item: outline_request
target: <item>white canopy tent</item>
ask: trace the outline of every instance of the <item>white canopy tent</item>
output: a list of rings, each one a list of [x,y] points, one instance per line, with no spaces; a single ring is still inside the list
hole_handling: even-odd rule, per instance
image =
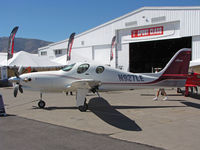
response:
[[[15,53],[13,57],[7,61],[7,59],[6,59],[1,62],[0,61],[0,66],[11,66],[9,67],[17,66],[30,67],[28,66],[33,67],[58,67],[63,65],[55,62],[50,61],[48,58],[44,58],[40,57],[36,54],[31,54],[27,52],[23,51],[21,51],[16,53]]]
[[[2,62],[6,60],[7,60],[7,53],[0,53],[0,67],[2,63]]]

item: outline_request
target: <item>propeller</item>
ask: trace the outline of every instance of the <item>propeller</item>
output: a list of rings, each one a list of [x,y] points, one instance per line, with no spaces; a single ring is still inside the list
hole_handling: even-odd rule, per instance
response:
[[[14,87],[14,97],[17,97],[18,91],[19,89],[20,93],[23,93],[22,85],[20,83],[21,78],[19,77],[21,73],[22,75],[23,68],[21,65],[17,71],[17,67],[15,65],[13,69],[14,71],[14,73],[16,77],[14,77],[11,79],[9,80],[12,80],[14,78],[13,82],[15,80],[16,83]]]
[[[26,69],[23,71],[23,67],[21,65],[17,70],[17,68],[15,65],[13,68],[15,76],[16,77],[12,77],[8,79],[11,83],[15,83],[14,86],[14,97],[17,97],[18,91],[20,91],[20,93],[23,93],[23,89],[21,83],[20,85],[20,81],[29,82],[31,81],[31,78],[23,78],[25,79],[20,78],[20,75],[24,73],[30,73],[31,71],[31,67],[24,68]]]
[[[18,93],[19,85],[20,84],[16,84],[14,88],[14,97],[16,97]]]
[[[23,93],[22,85],[21,85],[18,83],[17,83],[14,88],[14,97],[17,97],[18,91],[19,89],[20,93]]]

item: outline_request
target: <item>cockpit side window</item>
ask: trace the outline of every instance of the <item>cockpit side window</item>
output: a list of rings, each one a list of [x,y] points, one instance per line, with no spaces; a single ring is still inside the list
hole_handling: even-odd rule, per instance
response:
[[[105,68],[102,66],[98,66],[96,69],[96,73],[99,74],[103,73],[103,72]]]
[[[82,64],[78,67],[77,72],[78,73],[80,74],[85,72],[89,69],[90,65],[88,64]]]
[[[62,70],[68,72],[66,71],[70,71],[73,67],[75,64],[76,63],[69,65],[65,66]]]

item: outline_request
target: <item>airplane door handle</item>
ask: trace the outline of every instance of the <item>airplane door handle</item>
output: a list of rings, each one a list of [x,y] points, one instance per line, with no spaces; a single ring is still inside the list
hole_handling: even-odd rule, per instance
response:
[[[85,75],[89,75],[89,73],[85,73]]]

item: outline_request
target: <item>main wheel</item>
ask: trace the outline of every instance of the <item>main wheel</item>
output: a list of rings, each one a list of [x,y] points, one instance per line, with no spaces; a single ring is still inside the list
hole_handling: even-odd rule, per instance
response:
[[[39,108],[44,108],[45,106],[45,102],[42,100],[41,99],[38,103]]]
[[[177,93],[182,93],[182,92],[181,88],[177,88]]]
[[[86,112],[88,108],[88,104],[86,102],[83,106],[79,106],[78,109],[82,112]]]

